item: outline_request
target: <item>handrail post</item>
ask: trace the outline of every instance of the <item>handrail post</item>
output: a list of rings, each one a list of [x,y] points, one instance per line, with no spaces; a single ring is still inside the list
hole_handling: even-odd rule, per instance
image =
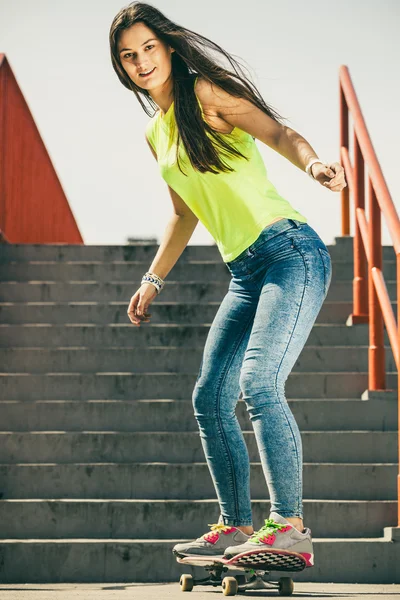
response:
[[[386,379],[384,337],[384,326],[383,317],[380,305],[372,275],[372,269],[376,267],[382,270],[381,218],[381,211],[377,201],[375,190],[369,175],[368,176],[369,216],[368,223],[368,239],[370,263],[369,266],[368,289],[369,299],[369,346],[368,359],[369,363],[368,386],[368,390],[386,390],[385,379]]]
[[[339,79],[339,96],[340,118],[340,141],[339,156],[341,156],[341,148],[344,147],[349,149],[349,113],[340,78]],[[348,185],[341,192],[341,216],[342,236],[350,236],[350,215],[349,192]]]
[[[355,231],[354,235],[353,244],[354,275],[353,284],[353,303],[352,324],[361,323],[367,323],[369,319],[368,314],[368,267],[365,249],[361,234],[357,213],[357,208],[365,209],[365,182],[364,160],[361,151],[356,131],[353,131],[354,151],[353,182],[354,190],[354,227]]]

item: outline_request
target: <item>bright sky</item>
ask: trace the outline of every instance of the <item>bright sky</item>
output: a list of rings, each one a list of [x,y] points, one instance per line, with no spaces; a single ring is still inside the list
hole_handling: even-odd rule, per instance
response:
[[[149,118],[132,93],[122,86],[111,66],[108,39],[109,28],[116,13],[130,3],[117,0],[0,0],[0,51],[5,53],[38,127],[68,199],[85,242],[89,244],[125,244],[128,237],[156,238],[159,243],[173,211],[167,188],[144,138],[144,130]],[[400,137],[400,84],[398,75],[400,3],[396,0],[340,0],[334,2],[283,0],[274,3],[257,0],[204,0],[200,3],[183,0],[155,0],[152,4],[172,20],[213,40],[249,68],[251,77],[266,101],[289,119],[286,123],[306,138],[321,159],[339,161],[339,134],[338,71],[341,64],[348,66],[377,156],[390,192],[399,212],[400,189],[397,144]],[[327,245],[341,234],[340,194],[324,189],[286,159],[257,140],[271,180],[281,194],[305,216]],[[189,244],[211,244],[214,240],[200,222]],[[384,224],[382,230],[384,244],[392,243]]]

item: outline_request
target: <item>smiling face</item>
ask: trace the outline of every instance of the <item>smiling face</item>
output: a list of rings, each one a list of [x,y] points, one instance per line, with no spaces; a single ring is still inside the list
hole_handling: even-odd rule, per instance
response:
[[[141,88],[149,90],[156,88],[165,83],[171,74],[171,54],[174,50],[164,43],[155,35],[153,31],[142,22],[138,22],[121,32],[118,46],[120,54],[121,65],[134,83]],[[152,71],[150,75],[146,76],[140,75]]]

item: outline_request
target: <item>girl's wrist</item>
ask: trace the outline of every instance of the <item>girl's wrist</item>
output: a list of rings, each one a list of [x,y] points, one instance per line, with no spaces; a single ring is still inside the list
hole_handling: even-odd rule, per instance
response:
[[[314,164],[319,163],[323,165],[327,166],[327,163],[324,161],[320,159],[315,158],[311,160],[310,160],[306,166],[305,170],[308,175],[314,180],[316,181],[316,180],[313,173],[312,168]]]
[[[315,165],[316,164],[322,164],[320,163],[314,163],[310,168],[310,172],[313,179],[315,179],[314,173],[313,172],[313,168]]]
[[[157,275],[151,272],[146,272],[143,276],[141,282],[141,284],[148,283],[152,284],[156,289],[158,294],[160,293],[163,288],[165,284],[164,280]]]

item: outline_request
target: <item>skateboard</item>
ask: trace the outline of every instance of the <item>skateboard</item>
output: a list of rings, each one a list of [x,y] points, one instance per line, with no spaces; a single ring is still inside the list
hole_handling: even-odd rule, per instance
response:
[[[180,585],[181,591],[191,591],[195,585],[210,585],[215,586],[222,585],[223,594],[232,596],[250,589],[265,589],[278,588],[279,595],[284,596],[292,595],[294,588],[293,580],[289,577],[281,577],[277,582],[269,579],[270,571],[302,571],[307,565],[307,560],[301,554],[282,550],[258,551],[253,550],[241,553],[229,559],[221,557],[203,556],[192,556],[180,557],[176,555],[177,562],[194,566],[201,566],[210,573],[207,578],[195,580],[191,574],[182,574],[180,578]],[[230,570],[242,571],[244,573],[234,576],[221,576]]]

